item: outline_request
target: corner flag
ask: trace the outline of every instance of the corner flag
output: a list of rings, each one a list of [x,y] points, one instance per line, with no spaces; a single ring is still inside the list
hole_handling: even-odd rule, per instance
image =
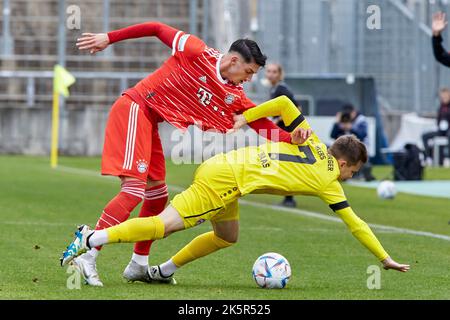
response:
[[[58,154],[58,145],[59,123],[59,95],[61,94],[65,97],[69,97],[69,92],[68,87],[75,83],[75,79],[73,75],[68,72],[65,68],[59,65],[54,65],[53,88],[53,99],[52,122],[51,151],[51,167],[54,168],[57,166]]]
[[[54,68],[54,91],[56,90],[58,93],[64,95],[64,97],[68,97],[69,95],[68,87],[75,83],[75,79],[73,75],[68,72],[65,68],[59,65],[55,65]]]

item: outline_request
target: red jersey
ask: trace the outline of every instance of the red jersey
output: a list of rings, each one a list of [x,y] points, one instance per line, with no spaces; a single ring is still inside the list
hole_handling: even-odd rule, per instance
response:
[[[203,41],[196,37],[160,23],[147,23],[108,33],[111,43],[127,38],[149,35],[156,35],[167,45],[172,48],[172,55],[161,67],[124,93],[131,97],[139,103],[144,101],[146,105],[155,111],[165,120],[178,128],[184,130],[191,125],[196,125],[203,130],[214,130],[224,133],[233,128],[233,114],[242,112],[256,105],[245,95],[242,85],[233,85],[221,76],[219,67],[222,56],[220,52],[207,46]],[[267,138],[271,139],[271,130],[277,130],[279,137],[278,141],[290,142],[290,135],[277,127],[268,119],[261,119],[256,126],[249,125],[255,129],[265,129],[269,131]]]

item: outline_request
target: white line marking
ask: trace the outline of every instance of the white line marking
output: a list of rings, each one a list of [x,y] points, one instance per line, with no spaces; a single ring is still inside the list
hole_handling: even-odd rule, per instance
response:
[[[288,208],[282,207],[275,205],[265,204],[251,201],[243,200],[239,200],[241,204],[268,209],[271,209],[277,211],[282,211],[292,213],[297,215],[330,221],[341,223],[343,223],[343,221],[337,217],[329,216],[320,213],[312,212],[295,208]],[[379,230],[394,232],[398,233],[409,234],[428,237],[435,238],[443,240],[450,241],[450,236],[443,235],[439,234],[435,234],[430,232],[419,231],[408,229],[396,227],[382,225],[378,224],[368,223],[371,228],[381,229]]]
[[[341,219],[321,213],[313,212],[295,208],[289,208],[246,200],[240,199],[239,203],[243,205],[251,206],[278,211],[287,212],[306,217],[314,218],[333,222],[344,223]],[[450,241],[450,236],[421,231],[377,224],[367,223],[371,228],[403,234],[408,234],[427,237],[449,241]],[[74,168],[70,167],[58,166],[58,170],[65,172],[88,175],[98,177],[103,177],[92,170]],[[186,189],[182,187],[173,185],[168,185],[168,188],[176,192],[180,192]],[[118,178],[114,177],[115,181]]]

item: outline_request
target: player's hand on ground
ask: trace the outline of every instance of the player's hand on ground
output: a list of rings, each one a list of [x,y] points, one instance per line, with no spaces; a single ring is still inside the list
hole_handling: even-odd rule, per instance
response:
[[[291,143],[294,144],[302,144],[307,141],[307,140],[311,135],[313,130],[309,129],[297,128],[292,132],[291,137]]]
[[[90,33],[83,33],[81,38],[78,38],[77,41],[76,46],[77,46],[79,50],[89,50],[91,54],[95,54],[97,52],[104,50],[109,44],[109,39],[107,34],[105,33],[100,33],[96,34]]]
[[[432,25],[432,29],[433,35],[437,36],[440,35],[443,30],[444,30],[448,23],[448,21],[446,21],[446,14],[442,12],[437,12],[437,13],[433,15]]]
[[[410,265],[402,264],[400,264],[394,261],[392,258],[389,257],[382,261],[383,265],[383,268],[386,270],[392,269],[395,270],[402,272],[406,272],[410,269]]]

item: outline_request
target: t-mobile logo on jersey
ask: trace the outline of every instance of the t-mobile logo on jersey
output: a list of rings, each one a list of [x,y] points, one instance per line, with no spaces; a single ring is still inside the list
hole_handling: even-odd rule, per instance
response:
[[[209,106],[212,99],[212,93],[211,93],[206,90],[202,88],[199,88],[197,95],[199,100],[203,106]]]

